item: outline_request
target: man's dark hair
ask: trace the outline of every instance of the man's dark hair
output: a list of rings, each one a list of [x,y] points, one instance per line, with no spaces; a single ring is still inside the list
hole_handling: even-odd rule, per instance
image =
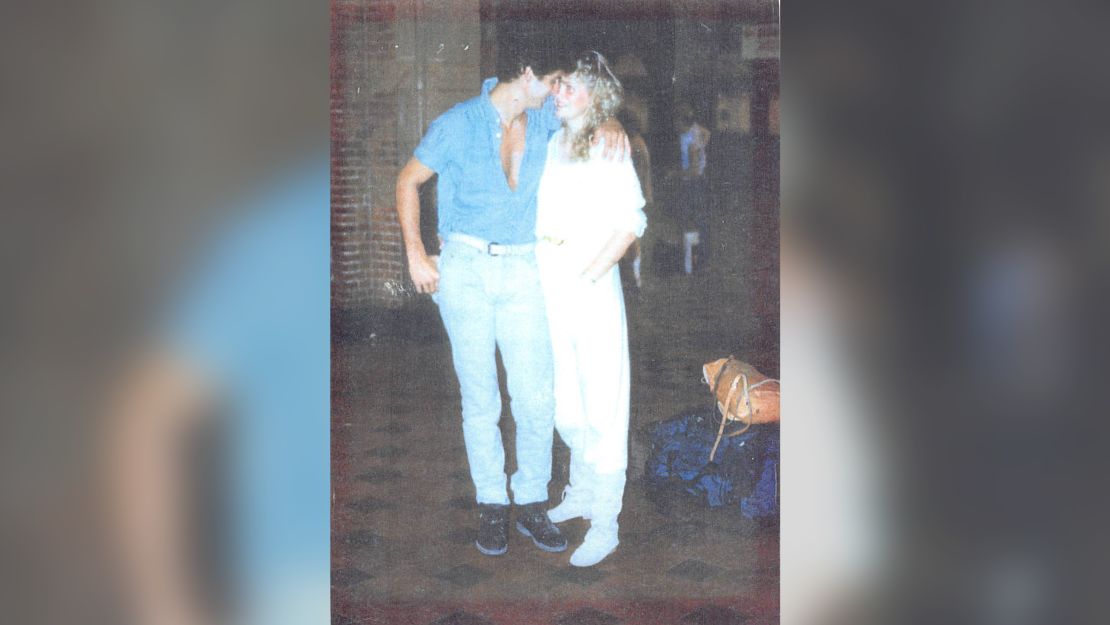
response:
[[[540,78],[555,71],[568,69],[569,61],[564,52],[560,51],[553,41],[546,37],[533,35],[520,37],[517,41],[505,46],[499,51],[496,68],[496,76],[499,82],[508,82],[516,79],[526,68],[531,67],[536,77]]]
[[[642,133],[639,115],[625,107],[622,107],[617,114],[617,119],[624,128],[629,138]]]

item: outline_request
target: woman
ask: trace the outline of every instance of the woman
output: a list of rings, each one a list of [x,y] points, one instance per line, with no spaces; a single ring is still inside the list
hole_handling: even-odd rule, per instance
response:
[[[628,452],[629,394],[629,360],[626,317],[617,262],[645,228],[644,199],[631,160],[611,161],[601,158],[602,145],[590,146],[590,137],[597,127],[614,115],[621,102],[622,87],[600,54],[591,51],[578,61],[573,72],[561,80],[555,97],[556,113],[564,125],[550,140],[545,170],[539,186],[537,222],[537,259],[548,312],[555,367],[556,429],[571,451],[570,478],[562,503],[547,514],[556,523],[583,516],[592,523],[581,546],[570,557],[572,566],[592,566],[606,557],[618,544],[618,517],[622,503]]]

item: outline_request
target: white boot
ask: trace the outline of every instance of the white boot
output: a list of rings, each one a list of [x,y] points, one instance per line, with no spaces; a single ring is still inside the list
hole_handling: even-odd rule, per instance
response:
[[[618,536],[618,518],[622,503],[625,478],[624,472],[612,475],[596,476],[593,501],[591,508],[591,525],[582,544],[571,556],[570,565],[578,567],[589,567],[597,564],[615,550],[619,543]]]
[[[568,485],[564,490],[562,502],[548,511],[548,517],[552,523],[561,523],[576,518],[590,519],[590,493],[581,488],[575,489]]]
[[[592,473],[586,465],[578,458],[579,454],[572,451],[569,470],[569,484],[564,488],[562,503],[548,511],[548,517],[554,523],[559,523],[576,518],[590,519],[590,507],[593,499],[591,489],[593,478]]]
[[[573,552],[569,561],[572,566],[581,567],[595,566],[616,549],[619,543],[616,524],[592,522],[581,546]]]

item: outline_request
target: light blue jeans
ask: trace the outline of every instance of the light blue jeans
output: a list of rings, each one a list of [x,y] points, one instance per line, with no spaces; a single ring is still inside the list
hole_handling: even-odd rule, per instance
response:
[[[518,505],[546,501],[551,472],[554,419],[553,370],[549,330],[534,254],[492,256],[457,241],[445,242],[439,262],[440,282],[435,299],[450,340],[453,362],[460,386],[464,440],[478,504],[509,504],[506,486],[505,457],[500,428],[501,402],[494,349],[499,349],[507,376],[511,412],[516,425],[516,470],[511,479],[512,500]]]

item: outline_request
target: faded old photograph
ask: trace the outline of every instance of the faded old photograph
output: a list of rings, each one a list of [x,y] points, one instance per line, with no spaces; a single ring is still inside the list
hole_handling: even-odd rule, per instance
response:
[[[765,0],[605,2],[333,0],[331,40],[331,599],[333,624],[715,624],[779,622],[779,3]]]

